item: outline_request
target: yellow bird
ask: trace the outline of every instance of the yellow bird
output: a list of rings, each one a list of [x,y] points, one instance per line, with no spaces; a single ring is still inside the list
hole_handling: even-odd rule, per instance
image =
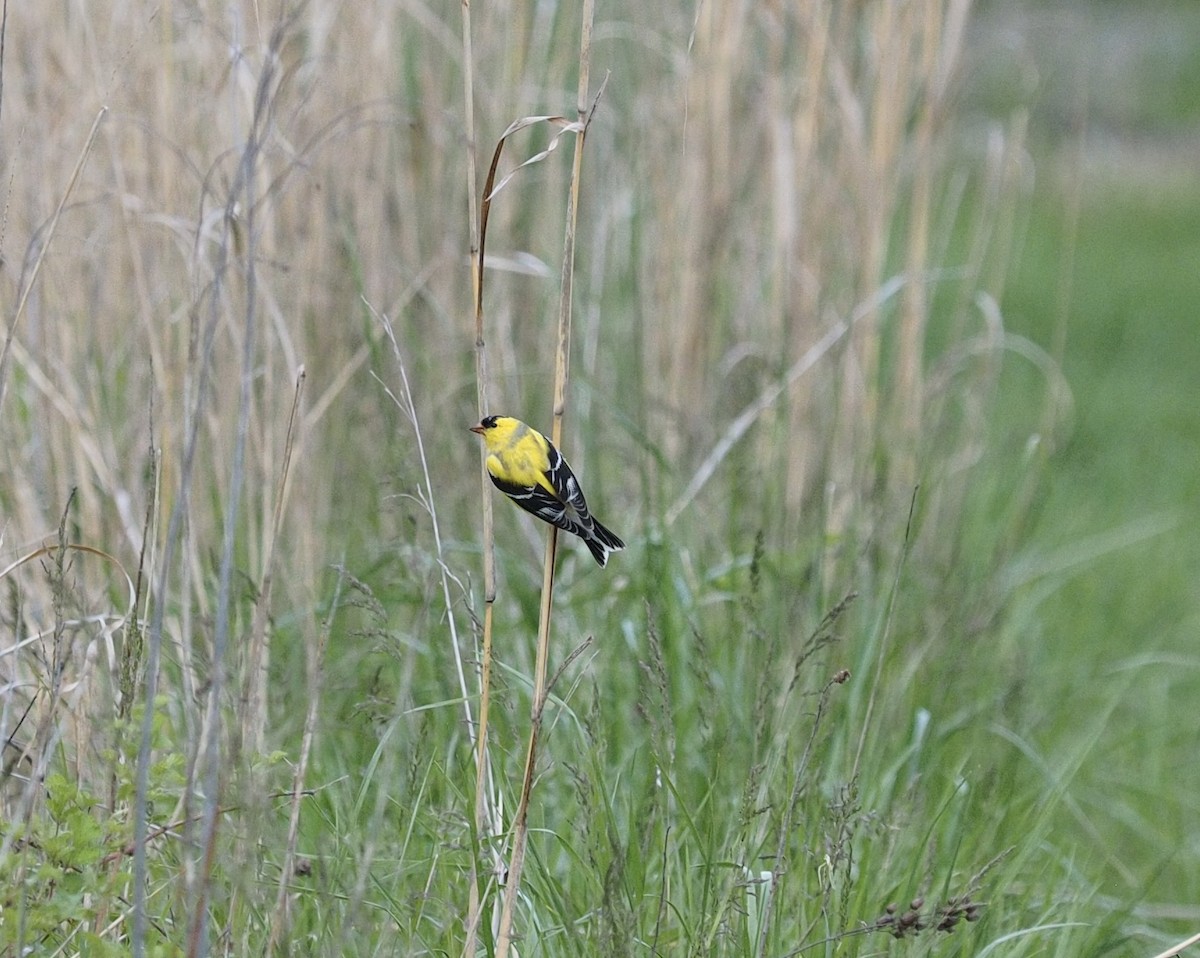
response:
[[[576,477],[553,443],[536,430],[515,418],[490,415],[469,430],[483,437],[487,451],[486,466],[493,484],[522,508],[541,519],[583,539],[600,566],[604,568],[610,553],[624,548],[624,542],[592,516]]]

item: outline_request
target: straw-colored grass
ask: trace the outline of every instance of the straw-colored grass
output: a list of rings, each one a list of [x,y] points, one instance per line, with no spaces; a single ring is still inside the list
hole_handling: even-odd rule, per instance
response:
[[[83,954],[103,946],[137,953],[608,953],[783,954],[876,933],[925,936],[979,919],[980,885],[995,867],[1023,877],[1051,811],[1029,811],[1020,855],[999,811],[974,833],[954,742],[934,770],[917,737],[899,758],[892,732],[916,710],[894,675],[897,605],[905,575],[933,582],[951,565],[1006,341],[996,314],[1024,171],[1021,118],[978,135],[956,110],[968,2],[619,5],[592,14],[569,5],[308,2],[293,4],[19,4],[8,11],[0,140],[5,188],[0,304],[8,338],[0,378],[0,565],[44,547],[58,562],[7,568],[0,707],[6,756],[0,876],[53,875],[42,887],[1,893],[0,941]],[[471,422],[486,412],[519,415],[551,433],[631,546],[600,573],[553,536],[539,577],[540,528],[481,494]],[[479,174],[514,120],[564,114],[579,121],[562,144],[485,200]],[[512,133],[497,178],[546,149],[552,134],[538,123]],[[941,655],[941,633],[903,660],[907,679]],[[54,890],[82,883],[88,896],[59,912]],[[44,852],[72,821],[75,847]],[[33,768],[62,775],[51,792]]]

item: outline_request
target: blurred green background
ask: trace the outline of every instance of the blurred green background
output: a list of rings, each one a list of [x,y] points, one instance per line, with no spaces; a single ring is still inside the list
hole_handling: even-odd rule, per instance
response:
[[[1073,427],[1050,456],[1032,537],[1021,549],[1030,655],[1052,680],[1042,691],[1046,726],[1054,729],[1050,761],[1070,755],[1073,746],[1099,732],[1103,745],[1088,756],[1081,771],[1080,856],[1110,862],[1103,894],[1119,901],[1136,892],[1194,928],[1200,924],[1195,862],[1200,842],[1200,763],[1177,759],[1200,751],[1200,724],[1189,719],[1200,700],[1200,286],[1200,3],[983,3],[978,24],[979,102],[1028,102],[1031,109],[1032,178],[1028,226],[1004,298],[1007,325],[1059,354],[1074,400]],[[1099,706],[1112,694],[1121,702],[1110,716]]]

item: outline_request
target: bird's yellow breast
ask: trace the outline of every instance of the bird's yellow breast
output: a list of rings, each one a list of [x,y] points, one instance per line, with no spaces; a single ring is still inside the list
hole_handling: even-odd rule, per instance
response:
[[[545,441],[540,434],[521,423],[516,423],[509,429],[505,430],[503,435],[496,436],[488,443],[491,447],[486,462],[488,470],[492,475],[506,482],[520,486],[544,488],[553,493],[553,488],[545,475],[550,465]]]
[[[548,486],[545,476],[547,461],[544,455],[537,457],[529,455],[527,450],[521,451],[511,450],[503,453],[493,453],[488,456],[487,466],[490,473],[506,482],[522,486]]]

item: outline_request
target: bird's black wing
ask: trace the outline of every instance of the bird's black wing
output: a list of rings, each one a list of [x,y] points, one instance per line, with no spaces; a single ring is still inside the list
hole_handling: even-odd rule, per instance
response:
[[[491,476],[493,484],[521,507],[535,516],[583,539],[599,565],[605,567],[609,553],[624,548],[622,540],[592,517],[577,479],[569,466],[553,444],[547,439],[547,477],[555,491],[554,495],[541,486],[519,486]]]
[[[577,479],[570,467],[553,444],[547,440],[547,453],[549,465],[547,475],[561,502],[565,504],[574,515],[579,524],[590,531],[592,526],[592,520],[588,506]]]
[[[590,533],[590,525],[584,526],[574,519],[575,510],[540,486],[522,486],[507,482],[494,476],[490,476],[494,485],[523,509],[541,519],[566,531],[586,538]]]

